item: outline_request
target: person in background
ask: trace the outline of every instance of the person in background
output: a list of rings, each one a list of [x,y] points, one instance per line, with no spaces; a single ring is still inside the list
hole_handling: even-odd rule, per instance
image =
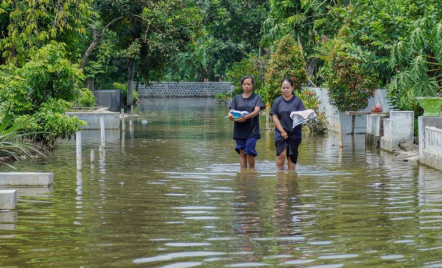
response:
[[[232,101],[229,107],[230,109],[228,116],[229,120],[234,121],[233,139],[236,141],[236,145],[235,149],[239,155],[241,168],[248,168],[246,167],[255,168],[255,158],[257,154],[255,147],[258,139],[260,139],[259,120],[259,113],[263,105],[261,98],[258,94],[253,93],[254,80],[252,76],[248,75],[241,78],[241,85],[244,92],[235,96]],[[231,111],[249,112],[247,114],[239,118],[235,118]]]
[[[277,169],[283,169],[286,156],[288,160],[288,169],[295,171],[298,157],[298,148],[302,140],[302,125],[299,125],[292,129],[292,119],[290,116],[291,112],[305,110],[304,104],[302,103],[301,99],[293,94],[294,86],[293,80],[289,78],[284,78],[281,83],[282,96],[276,98],[271,108],[270,115],[272,115],[273,121],[275,125],[275,135],[274,133],[276,152],[276,165]]]

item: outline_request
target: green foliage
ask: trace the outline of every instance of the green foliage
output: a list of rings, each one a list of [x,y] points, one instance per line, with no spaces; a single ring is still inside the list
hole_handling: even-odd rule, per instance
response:
[[[83,88],[79,89],[79,95],[80,95],[75,102],[74,101],[73,107],[94,107],[95,105],[95,98],[92,92],[86,88]]]
[[[21,1],[3,0],[0,9],[0,27],[2,34],[2,38],[0,42],[0,48],[2,52],[2,57],[11,62],[22,64],[26,62],[28,56],[33,54],[49,40],[59,40],[77,42],[81,40],[78,37],[85,32],[85,24],[88,17],[92,15],[92,11],[90,8],[92,0],[80,0],[46,1],[22,0]]]
[[[420,18],[411,22],[407,36],[393,45],[391,56],[391,67],[397,72],[388,87],[388,96],[392,104],[397,108],[401,110],[416,110],[418,107],[415,98],[422,96],[430,97],[435,96],[440,96],[442,92],[442,12],[435,5],[428,5],[425,14]]]
[[[226,1],[212,0],[195,1],[202,15],[202,26],[190,43],[182,53],[176,58],[171,66],[167,71],[169,80],[205,81],[209,80],[213,81],[224,80],[228,72],[232,67],[233,63],[238,62],[245,58],[251,53],[257,53],[260,46],[260,41],[261,37],[260,33],[261,25],[268,13],[268,1],[264,0],[249,1],[251,0],[236,0]]]
[[[297,95],[302,101],[306,109],[310,109],[314,110],[317,115],[317,119],[315,120],[310,120],[304,125],[308,128],[310,132],[314,134],[318,134],[322,135],[327,133],[327,121],[324,113],[320,113],[319,110],[319,106],[320,102],[317,97],[315,92],[312,91],[308,89],[302,89]]]
[[[48,148],[52,149],[58,145],[58,140],[61,138],[69,138],[82,126],[87,125],[85,121],[80,120],[76,117],[71,117],[64,114],[70,108],[72,104],[62,99],[49,99],[48,101],[42,104],[36,112],[31,117],[34,123],[29,125],[26,129],[36,132],[48,132],[48,134],[44,134],[36,135],[33,139],[37,142],[41,143]],[[20,122],[23,118],[19,117],[16,121]],[[23,117],[27,119],[27,116]]]
[[[228,100],[232,97],[232,93],[217,93],[215,96],[215,98],[219,104],[220,103],[227,104]]]
[[[123,91],[123,95],[124,103],[126,103],[127,97],[127,84],[124,84],[116,82],[113,85],[114,88],[117,89],[121,90]],[[133,92],[133,96],[134,100],[138,99],[138,91],[137,93],[134,89]]]
[[[70,102],[74,101],[80,96],[80,92],[78,83],[84,80],[84,76],[82,71],[77,64],[73,64],[70,60],[67,59],[66,44],[61,43],[57,43],[53,41],[48,44],[37,51],[25,65],[21,69],[21,75],[25,78],[27,85],[30,89],[29,96],[36,105],[38,105],[44,102],[49,98],[62,99]]]
[[[16,160],[18,160],[20,155],[25,155],[32,156],[32,153],[38,153],[44,155],[37,150],[30,144],[23,140],[26,137],[36,133],[27,133],[23,131],[33,120],[32,118],[28,118],[19,122],[13,122],[11,116],[9,107],[4,114],[0,124],[0,157],[11,157]]]
[[[266,53],[264,56],[260,57],[257,55],[250,54],[247,58],[245,58],[239,62],[235,63],[229,71],[228,69],[227,75],[228,79],[233,82],[236,86],[234,90],[233,95],[239,94],[243,92],[242,87],[240,82],[242,78],[246,75],[252,75],[254,79],[254,86],[253,88],[255,93],[260,94],[263,99],[265,97],[264,86],[264,81],[267,68],[269,63],[270,57],[269,53]],[[265,98],[263,101],[265,102]]]
[[[369,98],[373,96],[376,89],[379,83],[376,73],[365,66],[363,56],[353,57],[351,52],[340,51],[342,52],[334,54],[330,62],[330,75],[328,79],[328,84],[330,103],[336,106],[339,112],[352,111],[357,111],[367,107]],[[351,48],[347,48],[347,51],[351,51]]]
[[[76,101],[79,106],[92,106],[95,102],[92,93],[86,89],[77,87],[84,77],[78,66],[67,60],[64,45],[52,42],[37,51],[35,55],[21,68],[11,65],[0,66],[0,110],[6,111],[6,107],[10,107],[11,121],[17,124],[26,123],[23,129],[28,132],[37,133],[32,137],[35,141],[40,142],[45,146],[52,148],[56,145],[59,138],[66,138],[73,134],[78,128],[86,123],[76,118],[72,118],[64,114],[72,107],[72,101]]]
[[[265,96],[267,107],[270,108],[275,98],[281,95],[282,93],[280,89],[280,83],[283,78],[288,77],[294,81],[294,87],[295,91],[300,91],[301,87],[307,80],[307,75],[301,57],[301,53],[299,48],[291,36],[287,35],[276,44],[276,50],[272,55],[267,70],[265,82]]]

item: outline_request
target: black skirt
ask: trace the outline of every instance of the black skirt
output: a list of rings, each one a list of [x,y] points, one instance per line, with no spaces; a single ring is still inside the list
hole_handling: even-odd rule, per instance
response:
[[[287,158],[289,158],[290,156],[291,161],[295,164],[297,163],[298,155],[298,148],[301,143],[301,140],[297,139],[290,139],[292,138],[284,139],[283,138],[275,140],[276,154],[277,157],[287,149]]]

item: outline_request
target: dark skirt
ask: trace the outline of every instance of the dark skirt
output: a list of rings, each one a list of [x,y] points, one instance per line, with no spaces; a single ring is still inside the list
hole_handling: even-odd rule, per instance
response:
[[[293,139],[287,138],[289,139],[281,139],[283,138],[275,140],[276,154],[278,156],[282,153],[287,149],[287,158],[289,158],[290,156],[291,161],[295,164],[297,163],[298,155],[298,148],[301,143],[301,140],[297,139]]]

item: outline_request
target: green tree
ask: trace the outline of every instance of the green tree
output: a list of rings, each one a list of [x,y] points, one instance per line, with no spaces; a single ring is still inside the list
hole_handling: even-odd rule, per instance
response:
[[[199,81],[225,79],[227,71],[232,67],[233,63],[238,62],[252,53],[259,54],[260,41],[261,37],[260,31],[262,22],[265,18],[268,11],[268,1],[262,0],[257,1],[247,0],[238,1],[238,0],[204,0],[196,2],[203,16],[202,27],[197,36],[192,42],[192,46],[188,47],[189,51],[185,51],[176,58],[173,67],[167,72],[184,75],[175,76],[177,80],[184,79],[197,80]]]
[[[170,59],[186,46],[198,28],[200,20],[199,12],[192,1],[184,0],[138,1],[108,1],[96,1],[94,7],[99,16],[91,28],[92,32],[92,40],[83,57],[81,66],[87,68],[88,59],[107,32],[111,31],[115,33],[114,47],[118,52],[118,56],[126,61],[127,75],[128,104],[132,103],[133,82],[136,74],[145,82],[162,77]],[[94,73],[99,74],[102,64],[94,60],[95,68],[88,68],[88,76],[92,77]],[[96,60],[101,58],[97,55]]]
[[[253,75],[255,83],[253,88],[254,88],[255,93],[260,94],[263,99],[264,104],[265,102],[265,97],[264,86],[265,76],[269,62],[270,58],[270,54],[266,53],[264,56],[260,57],[254,54],[248,55],[248,57],[240,61],[241,62],[234,63],[232,68],[227,72],[227,76],[229,80],[236,85],[235,89],[233,93],[234,95],[238,94],[242,92],[242,87],[240,82],[242,78],[246,75]]]
[[[281,95],[280,82],[283,78],[288,77],[294,81],[294,90],[300,92],[302,84],[303,86],[307,80],[307,75],[301,57],[301,52],[293,38],[289,34],[280,40],[275,46],[276,50],[272,55],[267,70],[265,82],[265,96],[267,107],[270,108],[275,98]]]
[[[416,109],[415,98],[421,96],[433,96],[442,95],[442,13],[439,9],[439,5],[435,3],[428,5],[424,15],[419,19],[412,21],[407,36],[393,45],[391,56],[391,66],[396,73],[388,87],[388,96],[395,107],[402,110],[412,110]]]
[[[59,138],[67,138],[86,123],[75,117],[70,117],[64,114],[72,107],[73,102],[77,102],[79,106],[94,105],[95,101],[90,91],[79,86],[84,78],[82,71],[77,64],[72,64],[67,58],[66,45],[53,42],[39,49],[23,67],[17,67],[11,64],[0,66],[0,110],[4,112],[9,109],[14,125],[23,122],[27,122],[24,130],[28,132],[45,132],[34,136],[35,141],[40,142],[49,147],[55,146]]]
[[[0,43],[0,47],[2,54],[3,62],[10,61],[21,65],[25,63],[29,55],[33,54],[50,40],[55,40],[67,42],[72,44],[80,42],[82,39],[78,37],[85,33],[85,23],[88,17],[92,15],[92,11],[90,5],[92,0],[43,1],[25,0],[20,1],[4,0],[0,8],[0,25],[3,35]]]
[[[263,29],[262,44],[271,47],[282,37],[290,34],[294,37],[301,51],[301,58],[305,68],[309,75],[315,76],[318,63],[315,58],[308,59],[322,38],[334,37],[343,23],[346,12],[345,11],[346,1],[326,0],[311,0],[307,1],[303,0],[270,0],[270,12],[262,27]]]

